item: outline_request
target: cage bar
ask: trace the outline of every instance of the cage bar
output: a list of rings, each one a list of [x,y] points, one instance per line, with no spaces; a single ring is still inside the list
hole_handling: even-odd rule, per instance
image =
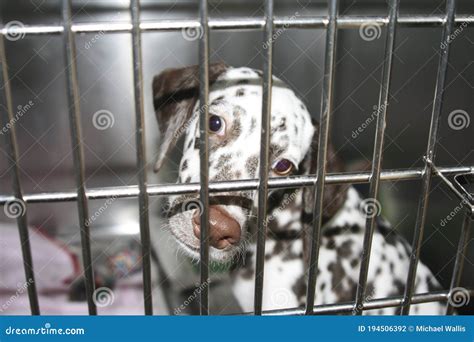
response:
[[[315,198],[314,203],[312,229],[310,243],[309,242],[310,250],[308,283],[306,296],[307,300],[306,305],[306,314],[312,314],[315,300],[315,291],[319,257],[320,239],[320,232],[322,224],[322,220],[325,178],[326,174],[327,152],[329,133],[330,117],[333,111],[333,88],[335,72],[336,45],[337,37],[337,22],[338,0],[331,0],[329,3],[329,23],[326,36],[324,71],[322,100],[319,126],[319,136],[317,160],[316,181],[314,188]]]
[[[351,303],[332,304],[318,305],[314,307],[313,313],[318,315],[325,314],[325,315],[351,313],[353,310],[355,302],[349,302]],[[364,303],[363,308],[365,310],[369,310],[395,307],[399,307],[403,301],[403,296],[398,296],[396,297],[384,298],[371,300]],[[412,295],[411,300],[412,304],[418,304],[434,302],[442,302],[447,300],[449,292],[447,291],[438,291],[434,292]],[[288,309],[268,310],[263,312],[263,315],[305,315],[307,309],[301,308],[290,308]],[[468,290],[467,292],[470,296],[474,295],[474,290]],[[254,313],[246,313],[250,315]]]
[[[269,158],[270,128],[271,129],[270,121],[272,92],[272,69],[273,47],[273,0],[266,0],[265,5],[265,20],[266,20],[263,45],[265,43],[267,47],[264,54],[262,96],[262,117],[261,124],[259,177],[258,196],[257,231],[257,239],[256,262],[254,300],[254,309],[255,315],[261,315],[262,311],[263,288],[264,282],[264,269],[265,243],[267,227],[267,200],[268,192]]]
[[[113,198],[133,198],[138,196],[139,191],[137,186],[118,186],[116,187],[92,188],[86,190],[87,198],[91,200]],[[149,196],[161,196],[187,194],[194,194],[198,193],[200,188],[199,183],[176,184],[169,184],[149,185],[147,191]],[[23,198],[26,203],[40,203],[71,202],[77,200],[77,193],[69,191],[67,192],[51,192],[24,194]],[[258,187],[258,179],[252,179],[250,180],[239,180],[212,182],[209,183],[209,191],[212,193],[242,190],[256,190]],[[313,175],[308,176],[294,176],[283,179],[279,178],[270,178],[268,182],[269,189],[295,188],[300,187],[314,186],[317,178]],[[325,184],[358,184],[369,183],[371,172],[352,172],[350,173],[341,173],[327,174],[325,178]],[[380,178],[381,181],[404,181],[417,180],[422,178],[424,170],[421,168],[408,169],[382,170]],[[454,167],[439,167],[440,174],[447,176],[474,171],[474,166],[458,166]],[[4,204],[16,197],[10,196],[0,196],[0,204]],[[434,177],[440,177],[436,174],[433,174]]]
[[[233,19],[221,18],[209,18],[209,28],[213,30],[262,30],[265,26],[265,18],[258,18],[238,17]],[[327,16],[309,16],[305,17],[294,18],[284,17],[274,17],[274,28],[303,29],[308,29],[327,28],[329,21]],[[178,31],[184,28],[200,28],[200,21],[197,19],[165,19],[165,20],[141,22],[140,27],[141,31],[149,31],[153,32],[162,31]],[[96,33],[101,32],[114,33],[130,33],[133,25],[129,22],[120,22],[122,23],[111,22],[91,23],[77,23],[72,25],[72,31],[76,33]],[[442,27],[446,22],[446,17],[439,15],[430,15],[426,16],[418,15],[403,15],[398,18],[397,25],[404,27]],[[373,24],[384,26],[388,25],[389,19],[385,16],[356,16],[342,15],[337,18],[337,28],[344,29],[358,28],[364,25]],[[27,26],[10,29],[15,33],[21,35],[37,35],[62,34],[64,30],[63,26],[57,25],[37,25]],[[454,24],[458,25],[465,23],[469,25],[474,23],[474,16],[470,15],[456,15]],[[3,28],[0,33],[6,35],[8,30]]]
[[[472,220],[468,213],[466,213],[463,221],[461,233],[459,240],[458,245],[456,252],[456,256],[455,263],[448,296],[448,299],[452,299],[454,294],[453,290],[459,286],[461,279],[464,262],[465,257],[467,252],[467,247],[469,243],[470,231]],[[447,315],[451,315],[454,313],[453,300],[448,300],[446,312]]]
[[[79,96],[79,90],[77,78],[76,49],[74,34],[71,29],[71,0],[63,0],[62,17],[64,28],[64,43],[67,83],[67,91],[69,107],[69,119],[73,159],[73,163],[75,171],[75,181],[77,189],[77,201],[82,250],[85,286],[89,313],[91,315],[97,315],[97,309],[93,298],[94,288],[94,275],[92,265],[90,238],[88,202],[85,187],[85,170],[82,143]]]
[[[396,26],[399,4],[399,0],[392,0],[389,4],[389,23],[386,34],[385,51],[384,62],[382,74],[382,82],[379,97],[377,111],[378,112],[377,119],[371,173],[369,195],[369,199],[377,202],[378,192],[380,181],[380,173],[383,157],[384,136],[386,124],[386,119],[387,107],[389,103],[389,98],[394,48],[396,35]],[[377,215],[367,215],[366,228],[364,235],[363,246],[359,279],[357,286],[354,314],[361,315],[363,311],[359,310],[365,300],[372,245],[372,241],[376,223]]]
[[[209,286],[205,285],[209,283],[209,234],[208,230],[209,218],[209,163],[209,152],[208,147],[209,134],[208,130],[209,114],[208,108],[209,94],[209,37],[208,14],[208,7],[207,0],[200,0],[199,4],[201,37],[199,41],[199,92],[200,116],[199,120],[200,138],[200,199],[201,203],[200,224],[200,283],[201,287],[200,298],[200,315],[209,315]]]
[[[16,217],[18,230],[19,232],[22,252],[23,264],[25,275],[25,284],[28,284],[27,289],[31,313],[33,315],[40,315],[40,310],[38,300],[30,242],[29,237],[27,213],[27,204],[24,199],[20,177],[20,167],[18,161],[18,149],[16,133],[16,128],[12,124],[6,133],[7,152],[10,165],[12,181],[12,185],[14,197],[4,204],[9,206]],[[0,62],[1,66],[0,77],[0,85],[3,85],[4,90],[2,93],[6,109],[1,111],[2,115],[3,126],[6,127],[9,122],[13,122],[14,116],[12,97],[4,40],[3,35],[0,39]]]
[[[142,58],[141,33],[139,28],[140,18],[140,0],[132,0],[130,4],[131,18],[133,27],[132,34],[133,75],[136,125],[135,130],[137,163],[139,211],[140,228],[142,255],[142,263],[144,295],[144,309],[146,315],[153,315],[151,275],[151,249],[149,219],[149,201],[147,189],[147,169],[145,142],[144,113],[144,102]]]
[[[425,161],[425,169],[422,181],[422,189],[418,209],[414,236],[412,246],[412,250],[410,258],[410,263],[404,295],[404,299],[401,309],[401,315],[408,315],[410,311],[411,299],[414,291],[417,267],[419,259],[429,198],[429,193],[432,175],[432,167],[429,161],[435,161],[435,153],[440,116],[442,108],[445,83],[449,58],[450,40],[449,38],[452,32],[454,24],[455,4],[455,0],[447,0],[446,5],[446,22],[443,31],[441,43],[446,42],[446,48],[441,50],[441,54],[439,63],[436,88],[434,96],[434,101]]]

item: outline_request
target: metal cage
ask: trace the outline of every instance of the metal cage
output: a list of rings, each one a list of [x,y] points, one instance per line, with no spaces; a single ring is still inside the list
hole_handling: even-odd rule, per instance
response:
[[[71,21],[71,0],[62,0],[62,25],[19,27],[16,33],[30,35],[62,35],[67,77],[70,130],[77,191],[53,192],[34,194],[23,193],[18,163],[17,139],[14,126],[7,132],[7,148],[10,158],[14,191],[12,196],[0,196],[1,205],[17,199],[26,203],[76,202],[80,221],[82,251],[89,315],[98,314],[92,298],[94,288],[88,215],[88,200],[118,198],[138,198],[142,249],[145,314],[152,315],[151,255],[148,203],[149,196],[156,196],[199,193],[204,206],[201,218],[201,243],[200,276],[202,285],[209,277],[209,250],[207,230],[209,193],[238,190],[258,190],[258,227],[254,314],[324,314],[351,313],[356,306],[360,315],[364,310],[388,307],[401,307],[401,314],[409,314],[411,304],[448,300],[459,285],[464,253],[467,245],[472,217],[466,213],[457,250],[450,288],[440,292],[414,295],[414,287],[429,198],[429,186],[433,177],[454,175],[473,172],[473,166],[440,168],[435,172],[430,161],[434,159],[449,56],[449,43],[440,55],[425,163],[423,168],[381,170],[387,105],[389,97],[395,36],[398,27],[404,26],[415,27],[426,26],[443,28],[441,42],[448,41],[455,27],[461,23],[474,24],[474,16],[455,16],[455,0],[447,0],[445,15],[415,16],[398,16],[399,0],[389,0],[389,16],[338,16],[338,0],[329,0],[329,12],[327,16],[290,19],[273,15],[273,0],[265,0],[265,17],[260,19],[243,18],[231,19],[209,18],[207,0],[199,0],[200,19],[140,22],[140,0],[130,0],[131,23],[96,23],[76,24]],[[206,138],[200,140],[201,166],[201,184],[159,184],[147,185],[144,134],[144,112],[141,33],[145,31],[175,31],[187,28],[198,28],[203,31],[199,42],[200,90],[201,111],[200,116],[201,135],[207,137],[206,123],[209,114],[207,107],[209,88],[209,30],[254,29],[264,31],[264,40],[270,42],[275,28],[293,29],[326,28],[326,43],[322,103],[319,120],[321,127],[316,175],[296,176],[286,179],[268,179],[268,161],[273,52],[271,42],[264,56],[262,128],[259,179],[208,183],[208,147]],[[406,287],[403,296],[364,301],[366,287],[372,236],[376,218],[367,219],[359,282],[355,301],[351,303],[314,306],[321,224],[322,201],[325,184],[370,183],[370,197],[377,198],[380,181],[401,180],[421,179],[422,185]],[[79,92],[77,76],[75,34],[85,32],[130,33],[132,40],[136,128],[136,167],[139,177],[138,185],[129,187],[92,188],[86,189],[84,179],[84,160],[80,124]],[[386,26],[385,54],[378,106],[383,109],[377,119],[371,171],[328,175],[325,170],[330,118],[333,110],[335,55],[338,28],[357,28],[369,23]],[[265,228],[268,189],[313,187],[316,195],[314,206],[316,217],[313,225],[306,307],[262,312]],[[40,315],[25,212],[17,221],[21,239],[24,270],[27,279],[33,279],[32,285],[27,288],[32,315]],[[7,110],[2,116],[3,124],[12,120],[14,113],[4,40],[7,31],[3,26],[0,41],[1,83],[5,85],[2,92]],[[203,285],[200,297],[200,311],[203,316],[209,313],[209,288]],[[453,307],[448,304],[447,313],[453,314]]]

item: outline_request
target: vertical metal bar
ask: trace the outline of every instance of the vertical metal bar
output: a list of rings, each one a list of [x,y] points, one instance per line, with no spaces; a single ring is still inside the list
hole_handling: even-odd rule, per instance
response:
[[[200,315],[209,315],[209,287],[202,285],[209,283],[209,238],[208,234],[209,212],[209,186],[208,177],[209,167],[208,162],[209,158],[208,143],[208,126],[209,116],[208,107],[209,85],[209,40],[208,11],[207,0],[200,0],[200,25],[202,31],[199,43],[199,74],[200,86],[199,90],[200,108],[200,198],[202,210],[200,220],[201,232],[200,239],[200,278],[202,291],[200,294]]]
[[[460,237],[458,245],[453,273],[450,286],[450,290],[448,295],[448,299],[451,299],[453,295],[453,289],[459,286],[461,278],[464,263],[464,259],[466,254],[469,241],[470,232],[470,228],[472,220],[467,213],[465,214]],[[454,307],[450,304],[452,304],[452,300],[448,300],[446,312],[447,315],[452,315],[454,312]]]
[[[144,307],[146,315],[153,315],[152,296],[151,273],[151,250],[149,220],[149,200],[147,190],[147,168],[145,144],[144,115],[144,96],[143,85],[142,62],[142,53],[140,25],[140,4],[139,0],[131,0],[130,6],[132,25],[132,44],[133,66],[134,92],[136,125],[135,129],[136,143],[137,169],[139,192],[139,213],[142,256],[144,299]]]
[[[434,101],[431,119],[430,129],[423,176],[422,181],[422,189],[418,209],[414,236],[412,246],[412,252],[410,258],[410,263],[401,311],[401,315],[408,315],[410,311],[411,299],[414,291],[417,267],[423,235],[427,209],[429,200],[429,192],[431,183],[432,171],[431,165],[427,160],[434,161],[440,115],[442,108],[443,97],[449,56],[450,42],[449,36],[451,35],[453,29],[455,9],[455,0],[447,0],[446,7],[446,22],[443,29],[442,40],[445,44],[446,48],[441,50],[441,54],[439,63],[436,88],[434,96]]]
[[[85,283],[88,306],[90,315],[97,315],[97,310],[93,299],[94,285],[94,276],[93,272],[90,242],[90,233],[88,217],[88,204],[85,189],[85,180],[84,159],[83,155],[80,113],[79,96],[79,90],[77,78],[76,51],[75,39],[74,34],[71,29],[71,0],[63,0],[62,16],[64,28],[64,42],[67,83],[67,91],[69,106],[69,113],[70,129],[73,157],[73,163],[75,171],[75,180],[77,188],[78,197],[77,201],[81,239]]]
[[[369,198],[376,202],[377,200],[380,177],[380,172],[383,156],[384,135],[386,124],[386,117],[387,107],[389,103],[389,95],[392,71],[392,67],[394,47],[395,43],[397,18],[398,14],[399,0],[392,0],[389,4],[390,8],[389,13],[389,22],[386,35],[384,63],[382,74],[382,82],[379,97],[377,111],[377,125],[376,129],[370,183]],[[365,301],[367,281],[370,261],[370,256],[373,236],[377,215],[367,215],[360,270],[355,303],[353,314],[361,315],[363,311],[363,302]]]
[[[37,294],[31,249],[29,238],[27,214],[27,205],[23,198],[22,188],[20,178],[20,168],[18,162],[18,150],[15,125],[11,125],[5,134],[13,184],[13,190],[15,198],[14,202],[6,203],[5,206],[11,205],[16,217],[20,238],[25,276],[31,311],[32,315],[39,315],[40,313]],[[10,85],[4,40],[4,36],[0,34],[0,60],[1,66],[0,79],[0,83],[4,88],[4,99],[6,107],[6,111],[2,110],[3,126],[7,128],[7,124],[14,121],[12,97],[11,89]]]
[[[326,174],[326,162],[328,142],[330,117],[333,111],[333,88],[335,73],[336,43],[337,35],[337,22],[338,0],[329,0],[329,19],[326,36],[325,57],[323,84],[322,102],[320,116],[319,148],[317,159],[316,182],[314,187],[315,197],[313,213],[315,214],[312,224],[312,228],[310,244],[309,274],[308,276],[307,299],[305,312],[307,315],[312,314],[315,300],[315,292],[320,243],[320,233],[322,221],[324,190],[324,182]]]
[[[263,290],[264,276],[264,265],[267,211],[268,182],[269,168],[269,156],[270,124],[272,89],[272,82],[273,30],[273,0],[266,0],[265,5],[265,14],[266,20],[264,34],[264,43],[268,46],[264,55],[263,75],[261,135],[260,160],[258,197],[257,232],[256,271],[255,278],[254,301],[254,311],[255,315],[262,315],[262,309]]]

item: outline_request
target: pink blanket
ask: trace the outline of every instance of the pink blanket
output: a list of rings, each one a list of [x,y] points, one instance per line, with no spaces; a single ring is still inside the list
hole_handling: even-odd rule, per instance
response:
[[[88,313],[86,302],[70,302],[68,293],[71,282],[80,276],[81,268],[78,258],[71,253],[65,245],[40,233],[35,229],[30,229],[30,241],[32,252],[35,276],[41,314],[46,315],[80,315]],[[18,228],[13,224],[0,223],[0,315],[26,315],[30,314],[27,290],[31,284],[31,280],[25,279]],[[143,298],[141,280],[141,274],[138,273],[118,281],[115,287],[101,292],[97,292],[98,309],[100,314],[143,315]]]

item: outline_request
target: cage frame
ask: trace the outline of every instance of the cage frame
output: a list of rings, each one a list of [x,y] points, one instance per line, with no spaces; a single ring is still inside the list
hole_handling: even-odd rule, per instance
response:
[[[72,23],[71,0],[62,0],[62,25],[39,25],[14,28],[14,34],[31,35],[62,35],[66,66],[70,129],[75,175],[76,191],[23,193],[18,162],[18,143],[14,124],[5,135],[11,167],[13,195],[0,195],[0,204],[4,205],[15,200],[25,203],[25,212],[16,219],[22,245],[23,265],[26,279],[32,280],[28,290],[31,315],[40,314],[28,233],[27,206],[32,203],[77,202],[88,309],[90,315],[97,315],[97,309],[92,297],[94,289],[88,216],[88,200],[115,198],[137,198],[139,205],[140,236],[143,262],[144,310],[145,315],[153,315],[151,273],[151,249],[148,200],[150,196],[159,196],[183,194],[198,194],[202,203],[200,265],[201,285],[209,278],[208,207],[210,193],[240,190],[258,190],[257,263],[255,285],[254,312],[246,314],[265,315],[301,315],[351,313],[360,314],[367,310],[390,307],[399,307],[403,315],[410,314],[410,305],[438,301],[448,301],[446,314],[453,314],[454,308],[449,302],[455,288],[459,286],[464,258],[469,238],[472,217],[466,213],[462,226],[449,290],[414,295],[415,280],[429,199],[429,191],[432,178],[474,172],[474,166],[440,167],[434,170],[430,161],[435,159],[437,133],[441,114],[449,54],[449,36],[456,25],[474,23],[474,15],[455,15],[455,0],[446,0],[445,15],[398,15],[399,0],[389,0],[389,16],[358,16],[338,15],[338,0],[328,0],[328,15],[299,18],[275,17],[273,13],[273,0],[265,0],[264,18],[209,18],[207,0],[199,0],[199,19],[140,21],[140,0],[130,0],[131,22]],[[146,173],[142,51],[141,34],[145,32],[162,32],[183,30],[187,28],[202,29],[199,45],[200,104],[200,133],[207,138],[209,83],[209,34],[215,30],[263,30],[263,38],[270,42],[265,54],[263,69],[262,126],[259,179],[213,182],[208,182],[208,139],[200,139],[200,183],[176,184],[148,184]],[[421,179],[422,183],[407,280],[403,296],[365,300],[365,293],[375,219],[367,218],[362,260],[355,302],[318,305],[314,305],[323,193],[325,184],[370,183],[370,197],[377,198],[380,181],[401,181]],[[85,188],[84,161],[81,140],[79,96],[75,40],[76,33],[131,33],[134,93],[136,148],[138,185],[132,186]],[[268,155],[272,84],[272,63],[273,53],[271,39],[274,29],[282,27],[289,29],[326,29],[326,44],[322,102],[320,117],[321,133],[316,174],[281,179],[268,177]],[[383,110],[377,119],[371,172],[326,173],[326,155],[332,104],[337,36],[338,29],[359,28],[367,23],[387,27],[385,47],[385,56],[379,98],[379,109],[384,103]],[[380,167],[383,156],[383,142],[396,31],[398,27],[442,27],[442,42],[447,41],[447,45],[440,55],[425,163],[423,168],[384,170]],[[305,307],[262,311],[266,208],[268,190],[297,187],[312,187],[315,192],[315,207],[316,218],[313,223],[309,273],[307,285],[307,302]],[[4,125],[13,119],[12,91],[9,83],[8,68],[4,39],[9,32],[2,23],[0,34],[0,83],[5,85],[1,95],[7,109],[2,117]],[[200,315],[209,315],[209,287],[201,286],[200,300]]]

